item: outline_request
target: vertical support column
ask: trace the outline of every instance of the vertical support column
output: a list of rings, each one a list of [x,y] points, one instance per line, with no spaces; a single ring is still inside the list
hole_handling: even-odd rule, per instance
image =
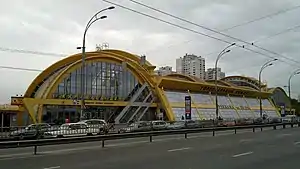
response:
[[[211,93],[212,92],[209,92],[209,96],[213,104],[216,106],[216,104],[215,100]],[[220,112],[219,110],[219,114],[220,116]],[[219,117],[214,118],[217,119]],[[216,109],[217,107],[214,108]],[[215,115],[216,115],[216,114],[215,113]]]
[[[227,96],[230,102],[237,114],[240,119],[241,117],[238,110],[231,99],[229,94],[227,94]]]
[[[28,112],[31,119],[33,123],[37,123],[37,120],[35,114],[34,107],[35,105],[33,100],[31,99],[33,98],[24,98],[23,101],[24,105]]]
[[[254,118],[256,118],[256,116],[254,112],[251,108],[251,107],[248,102],[246,98],[245,97],[244,95],[243,98],[245,102],[250,109],[250,110],[252,113]]]
[[[17,112],[17,125],[19,126],[23,126],[24,124],[23,125],[24,122],[23,121],[24,109],[23,109]]]
[[[175,121],[174,112],[173,114],[172,108],[168,100],[168,99],[165,94],[163,88],[156,87],[156,89],[157,95],[161,102],[162,107],[165,109],[166,116],[168,117],[169,121]]]
[[[193,104],[195,108],[199,118],[201,119],[199,120],[204,120],[204,118],[200,111],[198,109],[197,104],[195,104],[195,102],[192,96],[191,95],[189,90],[187,90],[188,94],[191,98],[192,106]]]

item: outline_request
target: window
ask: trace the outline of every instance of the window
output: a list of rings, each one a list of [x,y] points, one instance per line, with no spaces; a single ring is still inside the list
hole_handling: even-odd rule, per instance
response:
[[[93,62],[86,64],[86,69],[87,73],[85,77],[85,88],[84,92],[86,99],[99,99],[106,100],[121,99],[125,99],[133,90],[138,83],[138,81],[134,75],[132,74],[130,70],[123,70],[122,65],[113,63],[103,62]],[[74,99],[78,99],[81,95],[81,79],[82,77],[81,68],[79,68],[68,75],[59,85],[53,96],[56,98],[60,97],[63,98]]]

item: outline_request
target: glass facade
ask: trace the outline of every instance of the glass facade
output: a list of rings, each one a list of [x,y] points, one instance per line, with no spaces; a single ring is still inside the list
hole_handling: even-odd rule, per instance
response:
[[[236,97],[230,97],[230,99],[235,107],[236,107],[239,114],[240,118],[254,118],[255,116],[254,114],[248,105],[245,99],[244,98]]]
[[[128,100],[128,98],[134,90],[134,89],[138,87],[138,81],[132,73],[128,70],[123,68],[121,64],[110,63],[106,62],[90,62],[86,64],[86,69],[85,84],[84,95],[85,99],[98,100]],[[52,98],[54,98],[80,99],[82,95],[81,88],[81,76],[82,74],[81,67],[80,67],[74,71],[67,76],[59,85]]]
[[[219,115],[224,119],[254,118],[260,117],[259,110],[252,110],[251,107],[258,107],[259,105],[258,99],[252,98],[247,98],[232,96],[218,96],[219,111]],[[200,120],[204,118],[205,120],[216,119],[216,112],[215,108],[207,108],[200,107],[196,108],[192,108],[192,120]],[[190,95],[192,99],[192,106],[195,104],[209,105],[213,107],[215,106],[215,96],[213,95],[197,93],[191,93]],[[185,92],[164,91],[168,100],[171,104],[174,103],[184,103],[185,96],[189,96],[189,93]],[[182,120],[185,115],[185,107],[173,107],[172,109],[176,120]],[[266,114],[270,117],[278,117],[278,116],[275,110],[269,111],[264,110],[264,114]],[[273,107],[268,99],[263,99],[262,102],[263,107]]]
[[[263,110],[263,112],[262,113],[267,115],[269,117],[280,117],[275,110]],[[260,110],[254,110],[254,111],[256,115],[256,117],[260,117]]]
[[[200,104],[206,104],[210,105],[213,104],[211,96],[207,94],[196,94],[192,93],[191,96],[193,98],[195,103]]]
[[[209,120],[216,119],[216,110],[214,109],[200,109],[198,110],[202,113],[205,120]]]
[[[245,98],[245,99],[249,106],[259,106],[259,102],[258,99],[252,98]]]
[[[176,121],[184,120],[185,116],[185,108],[172,108],[173,114],[174,112],[175,120]],[[200,118],[196,108],[192,108],[191,113],[191,120],[201,120],[201,118]],[[199,109],[198,110],[199,112]]]
[[[224,119],[235,119],[239,118],[239,117],[230,100],[228,96],[218,96],[219,113],[220,116]],[[212,97],[214,101],[215,103],[215,97]],[[241,97],[240,99],[242,99]]]
[[[85,82],[84,94],[84,98],[90,100],[113,101],[128,101],[141,86],[139,83],[137,78],[133,75],[131,71],[123,68],[121,64],[111,63],[98,61],[100,62],[90,62],[86,63],[86,72],[84,80]],[[58,86],[53,95],[53,98],[80,100],[82,96],[81,80],[82,74],[81,66],[79,68],[68,74]],[[63,124],[67,118],[71,122],[76,122],[80,120],[80,106],[44,106],[43,121],[48,123]],[[83,113],[84,119],[89,119],[94,118],[108,120],[112,120],[116,115],[122,111],[124,107],[118,107],[90,106],[86,106],[85,110]],[[150,90],[145,90],[146,93],[140,96],[142,100],[149,91]],[[145,115],[149,116],[147,113]]]
[[[165,94],[166,95],[168,100],[170,103],[175,102],[185,102],[185,96],[189,96],[190,95],[186,92],[176,92],[166,91]]]

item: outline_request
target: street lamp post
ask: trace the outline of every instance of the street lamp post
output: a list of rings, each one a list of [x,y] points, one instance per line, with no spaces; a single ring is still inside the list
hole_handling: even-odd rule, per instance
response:
[[[88,22],[85,28],[83,36],[83,43],[82,47],[77,47],[77,49],[82,49],[82,58],[81,75],[81,106],[80,119],[81,121],[83,117],[83,113],[85,106],[84,100],[85,82],[86,69],[85,64],[85,48],[86,48],[85,44],[86,38],[86,34],[91,25],[97,21],[103,19],[107,18],[107,16],[103,16],[99,17],[98,16],[100,13],[105,11],[108,10],[110,10],[116,8],[112,6],[107,8],[106,8],[99,11],[92,16],[92,17]]]
[[[294,77],[296,75],[300,74],[300,69],[297,69],[297,70],[293,72],[290,76],[288,80],[288,87],[287,85],[288,89],[288,93],[290,102],[290,112],[291,114],[292,107],[292,103],[291,105],[292,100],[291,95],[291,81],[292,77]]]
[[[214,79],[215,85],[215,98],[216,114],[216,119],[218,119],[219,113],[218,98],[218,93],[217,80],[218,70],[217,72],[218,62],[223,55],[230,52],[232,50],[227,49],[235,45],[237,43],[233,43],[231,44],[222,50],[217,57],[216,61],[215,62],[215,70],[214,75],[215,75]]]
[[[278,60],[279,59],[275,59],[271,60],[262,65],[262,66],[259,72],[259,98],[260,112],[260,116],[262,119],[262,90],[261,77],[262,71],[266,68],[273,65],[272,61],[273,62]]]

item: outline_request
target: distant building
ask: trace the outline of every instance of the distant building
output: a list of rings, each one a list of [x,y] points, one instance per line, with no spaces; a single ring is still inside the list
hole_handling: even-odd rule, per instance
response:
[[[174,73],[176,72],[172,71],[172,67],[168,66],[163,66],[165,67],[160,67],[156,72],[159,76],[163,76]]]
[[[200,56],[198,56],[191,54],[186,54],[186,55],[177,59],[176,60],[176,72],[179,73],[186,75],[194,76],[200,78],[200,79],[204,79],[205,77],[205,59]]]
[[[217,80],[219,80],[225,77],[225,73],[221,71],[221,68],[217,68],[217,70],[215,69],[216,68],[209,68],[205,73],[205,80],[214,80],[215,78],[215,72],[217,71],[217,75]]]

